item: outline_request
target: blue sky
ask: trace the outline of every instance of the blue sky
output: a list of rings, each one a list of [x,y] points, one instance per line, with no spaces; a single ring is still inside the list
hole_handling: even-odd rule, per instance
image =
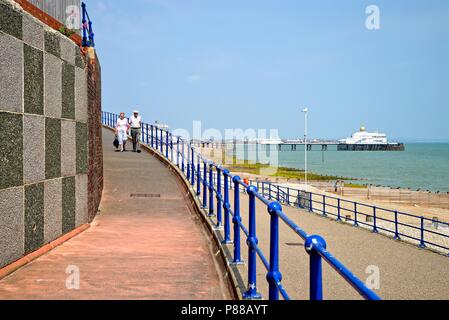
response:
[[[158,120],[176,128],[191,129],[193,120],[201,120],[204,128],[253,128],[279,129],[281,137],[299,137],[303,135],[304,121],[299,107],[309,107],[311,136],[321,138],[344,138],[364,124],[368,129],[385,132],[392,138],[405,140],[426,139],[449,139],[449,0],[313,0],[131,0],[86,0],[93,21],[97,48],[101,61],[103,76],[103,109],[115,112],[139,109],[148,123]],[[369,30],[365,27],[366,7],[373,4],[380,8],[381,30]]]

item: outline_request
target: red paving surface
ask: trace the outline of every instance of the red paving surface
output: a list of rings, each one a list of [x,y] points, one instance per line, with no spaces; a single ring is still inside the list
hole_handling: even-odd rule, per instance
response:
[[[162,163],[145,152],[141,154],[129,153],[117,153],[112,150],[112,134],[104,129],[105,185],[100,214],[88,230],[41,257],[0,281],[0,299],[172,299],[215,300],[232,298],[227,281],[223,280],[221,269],[212,250],[211,240],[196,215],[190,207],[180,182]],[[70,276],[67,272],[71,265],[79,269],[80,289],[67,289],[66,283]],[[134,194],[160,194],[162,198],[130,198]]]

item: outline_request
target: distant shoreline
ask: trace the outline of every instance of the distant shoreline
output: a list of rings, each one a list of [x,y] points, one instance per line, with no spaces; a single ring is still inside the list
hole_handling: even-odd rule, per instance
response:
[[[424,188],[415,188],[403,186],[386,185],[379,183],[369,183],[370,179],[365,177],[351,177],[328,174],[324,174],[308,171],[308,180],[311,182],[327,182],[332,186],[337,180],[344,182],[346,188],[367,189],[368,187],[375,188],[382,188],[390,190],[401,190],[406,191],[428,193],[436,195],[442,195],[449,194],[449,190],[428,190]],[[260,170],[269,168],[276,169],[276,173],[272,175],[267,176],[267,178],[278,178],[291,180],[295,180],[301,182],[305,180],[305,171],[297,168],[286,166],[273,167],[269,165],[258,163],[251,161],[238,159],[232,152],[226,157],[233,157],[231,165],[225,165],[232,172],[239,172],[261,176]],[[221,149],[211,149],[217,151]],[[223,157],[226,156],[223,151]],[[213,157],[213,151],[211,156]]]

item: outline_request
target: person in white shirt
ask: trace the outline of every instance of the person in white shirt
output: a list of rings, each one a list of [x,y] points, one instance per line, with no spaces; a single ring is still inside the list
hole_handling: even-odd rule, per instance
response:
[[[119,147],[121,152],[125,152],[126,150],[126,143],[128,139],[128,135],[130,127],[128,120],[125,117],[125,113],[121,112],[123,113],[120,113],[120,117],[117,121],[116,130],[115,128],[115,133],[119,141]]]
[[[131,133],[133,144],[133,152],[136,152],[141,153],[140,146],[140,142],[142,131],[141,133],[142,120],[140,116],[139,115],[139,111],[136,110],[129,120],[129,124],[131,128]]]

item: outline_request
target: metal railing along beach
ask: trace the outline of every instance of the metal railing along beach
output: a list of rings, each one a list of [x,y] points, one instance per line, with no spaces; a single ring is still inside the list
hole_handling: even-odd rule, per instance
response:
[[[224,237],[222,245],[233,245],[232,263],[238,265],[242,263],[241,251],[242,247],[241,230],[245,236],[248,251],[247,274],[247,289],[242,296],[246,299],[258,299],[262,298],[257,288],[257,257],[261,260],[267,272],[266,277],[268,284],[269,292],[268,296],[270,300],[279,300],[280,296],[286,300],[290,300],[290,295],[282,284],[282,275],[279,262],[279,233],[280,223],[287,225],[297,236],[305,241],[305,249],[309,256],[310,261],[309,269],[310,289],[309,296],[311,300],[323,300],[323,287],[322,264],[323,260],[331,267],[351,286],[364,298],[370,300],[380,300],[379,296],[369,288],[335,257],[328,251],[326,242],[320,235],[310,235],[286,215],[279,201],[273,201],[272,190],[267,195],[263,185],[260,191],[256,185],[247,184],[238,176],[232,174],[224,168],[203,157],[189,142],[157,126],[142,123],[142,142],[158,152],[181,170],[201,202],[202,206],[217,227],[223,227]],[[267,209],[266,214],[270,216],[269,241],[269,252],[264,252],[259,245],[256,228],[256,204],[259,200]],[[119,115],[103,111],[102,118],[102,123],[106,126],[114,128]],[[249,220],[247,225],[242,221],[240,204],[242,197],[246,194],[249,207],[248,214]],[[279,187],[276,192],[280,195],[275,199],[282,200],[283,190]],[[230,194],[232,189],[234,194],[232,204]]]

